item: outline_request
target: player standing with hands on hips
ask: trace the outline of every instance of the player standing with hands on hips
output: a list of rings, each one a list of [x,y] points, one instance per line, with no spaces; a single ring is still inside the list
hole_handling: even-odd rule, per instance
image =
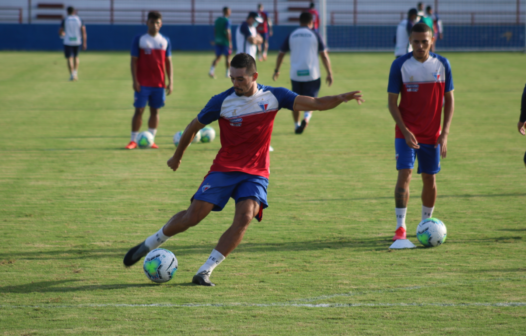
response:
[[[388,98],[389,110],[396,123],[396,130],[395,143],[398,178],[395,189],[395,197],[397,224],[395,235],[393,240],[406,239],[406,226],[405,221],[409,196],[409,186],[415,161],[418,157],[418,173],[422,175],[423,185],[422,196],[422,220],[431,217],[434,209],[437,193],[436,181],[435,176],[440,170],[440,157],[445,158],[447,153],[447,141],[454,111],[453,83],[451,69],[449,62],[446,58],[430,52],[434,39],[433,33],[430,27],[423,23],[419,23],[412,27],[410,35],[410,41],[413,51],[395,60],[392,64],[389,77],[388,90]],[[442,130],[440,126],[444,100],[444,117]],[[398,106],[398,97],[401,92],[401,100]]]
[[[138,147],[136,140],[142,124],[142,115],[148,102],[150,109],[149,127],[148,131],[155,137],[159,121],[159,109],[163,107],[166,94],[170,94],[173,89],[173,74],[171,56],[171,43],[168,37],[163,36],[159,32],[162,26],[162,16],[160,12],[153,11],[148,13],[147,24],[148,30],[146,34],[136,36],[132,44],[131,57],[131,70],[133,82],[135,112],[132,119],[131,138],[129,143],[124,149],[134,149]],[[159,148],[154,142],[150,148]],[[165,81],[165,71],[168,78],[168,85]]]
[[[236,54],[231,62],[230,75],[233,87],[211,98],[205,107],[187,127],[173,156],[166,164],[175,172],[180,166],[183,155],[196,133],[206,125],[218,119],[220,130],[221,147],[208,173],[192,198],[189,208],[174,215],[159,231],[128,251],[123,260],[124,265],[129,267],[136,263],[150,251],[157,248],[169,238],[186,230],[202,221],[212,211],[221,211],[231,197],[235,200],[235,214],[231,227],[224,232],[208,259],[193,277],[192,283],[204,286],[214,286],[209,279],[212,272],[240,243],[252,219],[262,220],[263,209],[267,207],[267,190],[270,164],[269,149],[274,120],[278,111],[282,108],[293,110],[330,110],[345,102],[356,100],[360,105],[363,101],[359,91],[344,93],[339,95],[316,98],[301,96],[285,88],[268,87],[257,83],[258,75],[255,59],[246,53]]]

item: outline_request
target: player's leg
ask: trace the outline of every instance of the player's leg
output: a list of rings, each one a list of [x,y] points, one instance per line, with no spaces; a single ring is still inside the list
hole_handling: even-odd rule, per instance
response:
[[[225,77],[229,78],[230,76],[230,70],[229,72],[230,66],[230,48],[229,50],[227,46],[227,49],[225,55],[225,61],[226,71],[226,75]]]
[[[295,81],[291,79],[291,81],[292,91],[300,95],[301,95],[302,89],[302,82]],[[300,111],[297,111],[293,110],[292,113],[294,123],[295,127],[295,132],[301,124]]]
[[[78,70],[79,62],[79,57],[77,56],[73,58],[73,72],[75,80],[78,80]]]
[[[67,62],[67,66],[70,74],[70,80],[73,80],[73,74],[74,64],[72,52],[72,47],[67,45],[64,45],[64,54]]]
[[[321,77],[316,80],[301,83],[301,95],[317,98],[318,97],[319,91],[321,87]],[[313,111],[304,111],[304,117],[299,126],[295,131],[296,134],[302,134],[305,129],[308,125],[311,119]]]
[[[395,139],[396,161],[397,161],[396,165],[398,172],[398,176],[394,194],[395,200],[395,211],[397,223],[395,233],[393,240],[406,239],[406,225],[405,221],[407,212],[407,207],[410,194],[410,188],[409,188],[416,155],[415,150],[411,148],[406,144],[405,139]]]
[[[137,142],[137,137],[139,133],[140,129],[142,125],[142,116],[146,106],[148,100],[149,94],[148,87],[141,87],[140,92],[134,92],[134,105],[135,109],[131,124],[131,136],[129,144],[124,149],[134,149],[138,147]]]
[[[221,46],[217,45],[215,47],[215,58],[212,63],[211,67],[209,71],[209,75],[211,78],[215,78],[215,68],[218,62],[221,57],[221,50],[222,50]]]
[[[148,99],[148,103],[150,107],[150,116],[148,124],[148,130],[155,138],[159,122],[159,110],[164,106],[166,97],[166,93],[164,88],[152,88]],[[151,147],[155,149],[159,147],[154,142]]]
[[[265,61],[267,60],[267,56],[269,45],[269,33],[265,33],[264,36],[263,48],[263,52],[262,57],[263,55],[263,60]]]
[[[193,200],[189,208],[176,214],[157,232],[149,237],[145,241],[130,249],[125,256],[123,262],[125,266],[130,267],[136,263],[150,251],[160,246],[169,238],[179,233],[186,231],[187,229],[196,225],[200,222],[212,211],[214,204],[198,200]]]
[[[440,145],[435,148],[434,145],[429,145],[421,144],[419,149],[417,150],[417,154],[419,165],[418,171],[422,176],[423,186],[421,198],[422,200],[422,220],[432,217],[437,196],[436,175],[440,170]]]

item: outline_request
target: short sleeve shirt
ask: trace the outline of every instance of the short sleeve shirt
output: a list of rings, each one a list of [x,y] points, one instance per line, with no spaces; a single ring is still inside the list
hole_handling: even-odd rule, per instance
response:
[[[325,51],[326,48],[319,34],[312,30],[305,27],[300,27],[293,31],[284,41],[280,49],[281,52],[291,52],[290,61],[291,65],[290,76],[291,80],[303,82],[316,80],[320,78],[320,71],[318,55],[320,51]]]
[[[84,24],[82,20],[76,15],[68,15],[61,23],[61,27],[64,31],[65,35],[64,34],[63,44],[69,46],[80,46],[82,43],[82,38],[81,29]]]
[[[216,19],[214,28],[215,30],[215,44],[221,46],[229,46],[229,43],[227,30],[231,28],[231,24],[229,19],[225,17],[220,17]]]
[[[171,43],[169,38],[158,33],[155,37],[148,34],[140,35],[135,37],[131,49],[131,57],[138,57],[138,62],[137,75],[140,86],[163,88],[165,87],[165,63],[166,57],[171,57]]]

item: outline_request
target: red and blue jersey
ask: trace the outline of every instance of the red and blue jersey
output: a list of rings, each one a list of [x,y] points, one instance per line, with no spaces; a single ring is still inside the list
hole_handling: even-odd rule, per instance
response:
[[[405,125],[416,137],[418,142],[424,144],[435,144],[440,134],[441,129],[440,125],[444,98],[444,94],[454,90],[451,68],[449,62],[445,57],[432,53],[426,61],[422,63],[413,58],[413,53],[409,53],[393,61],[390,72],[388,87],[388,93],[401,94],[399,109]],[[396,138],[404,138],[400,128],[396,125]]]
[[[258,11],[259,16],[263,19],[263,22],[261,23],[256,27],[259,34],[265,34],[269,32],[268,19],[268,13],[265,11]]]
[[[211,167],[209,172],[242,172],[268,178],[270,161],[269,154],[269,149],[274,120],[277,113],[281,108],[293,109],[295,99],[297,94],[285,88],[276,88],[258,84],[257,92],[250,97],[238,96],[232,88],[211,98],[207,104],[197,117],[202,124],[208,124],[216,120],[219,122],[221,147]]]
[[[166,57],[171,57],[171,43],[169,38],[158,33],[155,37],[148,34],[139,35],[134,38],[131,51],[131,57],[138,57],[137,75],[140,86],[163,88],[165,87],[165,63]]]

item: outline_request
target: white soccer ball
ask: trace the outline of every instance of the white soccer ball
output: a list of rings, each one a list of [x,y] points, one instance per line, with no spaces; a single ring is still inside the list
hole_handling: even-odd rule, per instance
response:
[[[145,258],[143,265],[143,268],[146,275],[151,281],[158,283],[163,283],[171,280],[178,267],[178,262],[175,256],[171,251],[162,248],[158,248],[149,252]]]
[[[210,127],[211,126],[207,126],[200,130],[200,141],[203,143],[207,143],[212,142],[215,138],[216,134],[214,128]]]
[[[419,223],[416,233],[417,238],[424,246],[429,247],[435,247],[445,243],[447,236],[447,229],[444,223],[438,219],[434,218],[428,218]]]
[[[153,134],[148,131],[146,131],[138,134],[137,139],[137,143],[140,149],[141,148],[151,148],[151,147],[154,142],[154,138]]]

